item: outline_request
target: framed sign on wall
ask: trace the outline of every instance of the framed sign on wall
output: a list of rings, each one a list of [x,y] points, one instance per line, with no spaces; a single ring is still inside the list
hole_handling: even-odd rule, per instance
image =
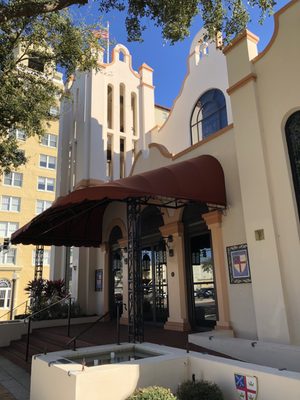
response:
[[[230,282],[231,284],[246,283],[251,283],[251,277],[249,261],[247,246],[247,244],[242,244],[240,245],[230,246],[226,248],[227,252],[228,265]]]

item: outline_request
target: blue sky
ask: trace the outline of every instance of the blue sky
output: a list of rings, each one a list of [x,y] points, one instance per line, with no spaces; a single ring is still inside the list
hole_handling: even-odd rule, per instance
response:
[[[183,41],[172,46],[164,42],[161,36],[161,31],[150,22],[148,23],[148,27],[143,35],[144,43],[128,43],[125,25],[125,13],[115,11],[103,16],[103,23],[110,22],[110,33],[111,39],[123,44],[128,48],[132,55],[133,59],[133,69],[138,70],[139,66],[144,62],[151,66],[154,70],[155,99],[156,103],[164,106],[171,107],[179,91],[186,72],[186,60],[192,40],[194,36],[203,25],[199,16],[194,19],[190,32],[190,36]],[[249,25],[248,29],[260,37],[259,47],[259,51],[262,51],[269,41],[272,35],[274,26],[273,17],[267,17],[263,25],[258,24],[259,12],[251,12],[252,21]],[[96,2],[87,7],[80,8],[80,14],[85,15],[87,21],[95,20],[95,16],[99,15]],[[282,0],[278,2],[275,10],[279,9],[288,1]]]

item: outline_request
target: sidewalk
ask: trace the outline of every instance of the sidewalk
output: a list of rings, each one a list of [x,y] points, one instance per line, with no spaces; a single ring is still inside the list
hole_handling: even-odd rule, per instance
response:
[[[12,363],[12,362],[1,356],[0,357],[0,400],[29,400],[30,394],[30,375],[21,368]]]

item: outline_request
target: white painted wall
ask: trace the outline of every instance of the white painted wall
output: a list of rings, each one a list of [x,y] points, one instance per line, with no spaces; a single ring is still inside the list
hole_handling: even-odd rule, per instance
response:
[[[188,354],[181,350],[160,346],[146,344],[142,347],[167,353],[161,356],[124,363],[93,367],[87,367],[82,371],[81,364],[52,364],[56,359],[67,356],[67,352],[53,353],[47,356],[41,355],[32,361],[31,392],[30,400],[52,400],[54,396],[53,389],[53,381],[59,390],[55,390],[55,399],[60,400],[82,400],[86,398],[96,400],[125,400],[136,388],[157,385],[171,388],[175,393],[179,384],[187,379],[192,379],[193,374],[197,380],[202,379],[217,383],[224,394],[224,400],[230,400],[238,397],[235,387],[234,374],[238,374],[257,377],[258,383],[258,398],[266,400],[281,400],[286,397],[290,400],[298,400],[300,393],[300,374],[291,372],[283,371],[241,362],[192,352]]]
[[[226,59],[221,50],[217,49],[215,43],[208,43],[205,55],[199,46],[199,40],[203,39],[205,32],[202,28],[195,37],[192,43],[187,61],[187,73],[179,94],[175,100],[168,119],[159,131],[159,133],[152,136],[152,141],[165,145],[171,153],[177,153],[191,146],[190,121],[191,115],[195,105],[200,96],[210,89],[216,88],[221,90],[225,97],[227,110],[228,124],[232,123],[232,118],[230,100],[226,90],[228,86]]]
[[[242,361],[248,362],[280,369],[285,369],[289,371],[300,372],[300,347],[298,346],[288,345],[256,340],[250,340],[230,337],[226,332],[216,331],[212,331],[208,332],[189,334],[189,342],[205,348],[207,349],[216,351]]]
[[[298,283],[300,278],[299,263],[300,254],[299,237],[299,218],[297,211],[285,138],[284,127],[287,118],[294,111],[300,109],[298,72],[300,64],[299,54],[294,52],[300,32],[298,16],[300,8],[300,1],[293,1],[275,16],[276,20],[274,36],[265,53],[255,58],[257,54],[256,44],[247,35],[226,54],[227,60],[230,86],[238,84],[239,88],[231,94],[231,99],[235,128],[235,141],[241,187],[247,241],[249,249],[258,338],[269,341],[300,344],[300,297]],[[256,229],[264,229],[264,240],[255,240]],[[255,74],[245,85],[239,85],[240,80]]]
[[[285,302],[291,343],[300,344],[300,294],[299,290],[300,272],[299,266],[300,254],[300,226],[291,173],[289,158],[287,150],[284,127],[287,119],[293,112],[300,109],[300,101],[299,97],[300,89],[299,75],[300,65],[300,54],[294,50],[299,46],[300,26],[299,21],[300,5],[299,0],[279,16],[279,27],[278,34],[270,50],[253,65],[258,76],[257,85],[257,94],[259,98],[260,115],[262,120],[265,161],[271,200],[270,205],[272,210],[283,291]]]

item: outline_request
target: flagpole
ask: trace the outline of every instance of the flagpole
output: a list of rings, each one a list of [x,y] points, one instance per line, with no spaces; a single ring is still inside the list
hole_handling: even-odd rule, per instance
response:
[[[107,55],[106,59],[107,57],[107,65],[109,62],[109,50],[110,52],[109,43],[109,23],[107,20],[107,42],[106,47]]]

